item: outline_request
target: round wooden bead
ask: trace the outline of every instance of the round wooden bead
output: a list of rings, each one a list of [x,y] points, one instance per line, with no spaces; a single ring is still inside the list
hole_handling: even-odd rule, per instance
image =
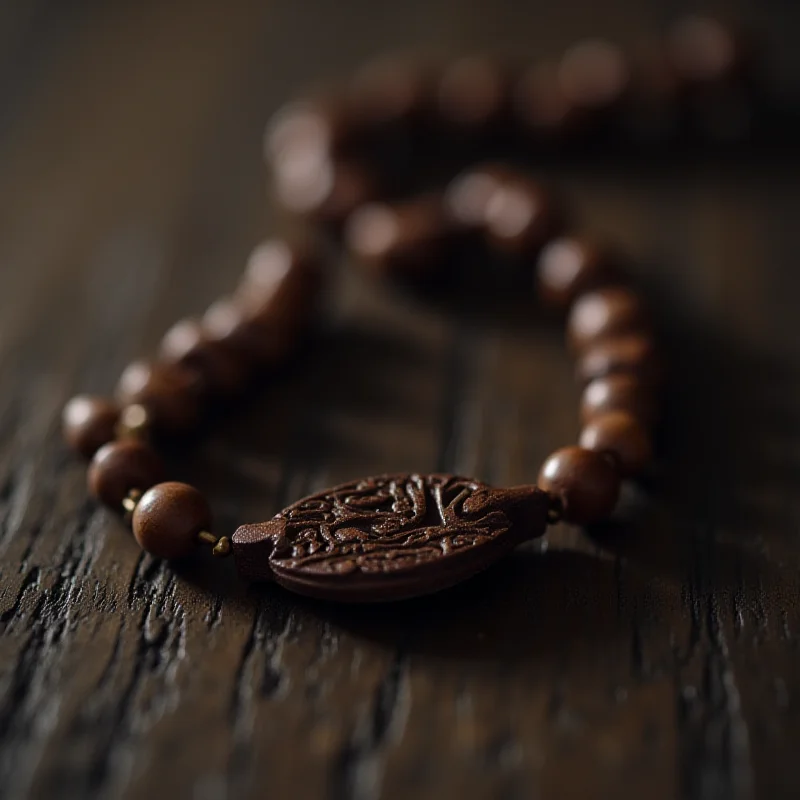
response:
[[[157,484],[144,493],[135,508],[132,519],[132,530],[137,541],[144,550],[159,558],[172,559],[183,557],[192,552],[200,532],[208,530],[211,526],[211,511],[203,495],[192,486],[178,482],[166,482]]]
[[[353,144],[357,137],[357,128],[348,112],[346,99],[332,94],[312,100],[292,103],[278,110],[269,121],[264,135],[264,152],[266,160],[274,165],[287,158],[301,158],[321,161]]]
[[[120,412],[118,405],[104,398],[87,395],[77,395],[69,400],[62,411],[62,429],[65,440],[71,448],[87,458],[91,458],[100,447],[114,439],[116,427],[119,420]]]
[[[546,63],[534,65],[522,73],[514,89],[512,102],[515,115],[526,129],[537,137],[552,141],[572,133],[580,127],[580,113],[575,104],[565,93],[559,78],[557,65]]]
[[[649,434],[640,421],[625,411],[612,411],[594,418],[583,430],[579,440],[580,447],[600,453],[611,453],[618,461],[621,474],[628,476],[639,474],[646,468],[652,459],[653,449]]]
[[[745,53],[742,44],[732,30],[714,18],[698,14],[688,16],[678,21],[668,34],[666,41],[666,49],[670,62],[678,75],[689,84],[717,82],[734,76],[743,66]]]
[[[589,292],[580,296],[575,302],[570,312],[567,324],[567,336],[570,347],[578,353],[591,344],[604,338],[635,332],[645,331],[649,329],[649,318],[644,304],[639,295],[629,289],[621,287],[610,287]]]
[[[195,320],[188,319],[180,321],[167,331],[162,340],[159,352],[159,357],[162,363],[181,367],[197,376],[199,384],[210,394],[230,395],[242,389],[248,377],[245,364],[235,351],[208,337],[202,325]]]
[[[434,72],[430,65],[404,57],[390,56],[372,62],[355,74],[349,89],[351,112],[356,120],[368,128],[382,130],[399,124],[403,125],[423,119],[430,111],[434,85]]]
[[[562,505],[564,521],[578,524],[590,524],[611,515],[617,501],[620,487],[620,476],[613,460],[596,452],[575,446],[559,449],[548,457],[541,469],[538,481],[539,487],[559,499]]]
[[[135,361],[124,370],[117,385],[116,395],[122,405],[140,404],[147,410],[149,418],[155,428],[168,433],[185,433],[197,425],[201,418],[202,408],[200,398],[203,388],[196,375],[180,366],[163,364],[152,364],[146,361]]]
[[[96,498],[111,508],[121,510],[123,501],[131,490],[145,491],[163,479],[164,467],[160,457],[149,445],[137,440],[126,439],[108,443],[99,449],[94,456],[88,469],[87,480],[89,491]]]
[[[486,223],[486,211],[492,198],[506,180],[512,176],[508,169],[500,165],[487,164],[469,169],[454,178],[447,187],[444,194],[444,208],[449,217],[458,227],[469,230],[482,229]]]
[[[625,93],[630,79],[629,67],[620,48],[613,44],[599,39],[591,39],[576,43],[567,50],[561,60],[558,71],[559,82],[567,100],[579,108],[594,110],[607,108],[619,102]]]
[[[490,197],[485,212],[485,227],[490,244],[502,251],[511,255],[521,257],[535,255],[553,234],[557,228],[559,220],[552,201],[543,189],[532,181],[518,178],[503,183]]]
[[[628,334],[603,339],[586,348],[578,360],[576,368],[576,377],[580,383],[587,383],[596,379],[619,373],[630,374],[642,383],[651,385],[659,383],[663,377],[663,364],[653,339],[646,334]]]
[[[284,361],[291,349],[294,337],[291,330],[280,330],[277,326],[264,324],[248,310],[240,299],[235,297],[227,297],[219,299],[209,307],[202,318],[203,331],[210,341],[217,342],[235,353],[237,357],[255,368],[276,365]]]
[[[374,273],[387,276],[404,277],[425,277],[437,272],[446,261],[448,245],[452,231],[446,219],[440,201],[432,198],[424,198],[393,206],[375,203],[366,205],[354,213],[348,222],[345,234],[346,243],[351,252]]]
[[[652,384],[641,380],[634,374],[622,372],[605,375],[590,381],[584,390],[581,402],[581,418],[586,424],[597,417],[613,411],[625,411],[646,424],[653,423],[657,414],[657,405]]]
[[[471,56],[454,61],[443,71],[438,87],[436,102],[438,114],[446,126],[464,130],[483,131],[502,120],[507,109],[510,85],[510,74],[505,65],[496,60],[483,56]]]
[[[597,244],[588,239],[576,237],[561,237],[546,244],[538,258],[536,273],[537,286],[539,295],[548,306],[558,310],[566,310],[579,295],[606,283],[613,282],[617,277],[610,254]]]
[[[255,248],[248,261],[245,274],[235,294],[236,301],[241,304],[245,318],[271,332],[278,338],[292,336],[306,326],[313,313],[321,283],[321,268],[317,254],[305,243],[290,243],[283,240],[275,239],[266,241]]]
[[[290,149],[274,166],[273,183],[277,201],[289,211],[328,224],[337,225],[344,221],[355,208],[377,196],[378,192],[377,180],[372,171],[358,161],[333,160],[315,153]]]

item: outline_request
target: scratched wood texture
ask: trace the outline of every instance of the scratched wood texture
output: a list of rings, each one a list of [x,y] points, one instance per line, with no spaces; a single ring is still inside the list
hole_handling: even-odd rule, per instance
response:
[[[463,587],[427,600],[373,609],[347,609],[299,600],[274,587],[248,589],[237,582],[232,565],[201,559],[177,571],[142,555],[119,523],[86,500],[83,466],[66,453],[58,434],[59,409],[75,391],[109,392],[127,360],[150,351],[167,325],[232,287],[248,250],[272,225],[264,198],[259,136],[269,111],[313,80],[342,74],[370,55],[408,44],[431,52],[497,48],[523,53],[556,51],[579,35],[596,32],[627,41],[684,11],[684,3],[525,4],[502,0],[327,3],[323,1],[68,2],[3,2],[0,14],[0,793],[5,797],[380,798],[786,798],[800,795],[800,604],[800,492],[799,172],[797,159],[765,149],[717,158],[566,169],[561,185],[591,228],[627,246],[670,324],[674,379],[660,478],[633,525],[591,539],[566,527]],[[299,366],[260,392],[173,467],[209,493],[223,529],[267,517],[301,493],[362,474],[403,469],[458,471],[501,483],[531,481],[547,451],[574,438],[577,397],[557,331],[508,321],[501,309],[478,318],[409,301],[346,277],[330,292],[335,320]],[[781,98],[796,85],[798,10],[792,3],[754,3],[736,8],[769,31],[772,76]]]

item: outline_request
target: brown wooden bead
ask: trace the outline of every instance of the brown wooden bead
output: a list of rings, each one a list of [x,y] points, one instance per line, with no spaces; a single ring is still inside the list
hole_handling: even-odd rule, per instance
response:
[[[290,351],[295,338],[292,330],[280,330],[277,325],[268,325],[259,321],[238,297],[225,297],[215,302],[206,311],[202,320],[203,330],[210,341],[218,342],[225,347],[236,353],[236,357],[243,360],[254,368],[266,366],[274,366],[284,361]]]
[[[473,56],[455,60],[443,72],[439,81],[436,102],[437,112],[446,126],[462,130],[483,131],[502,121],[507,111],[511,78],[509,69],[499,61],[485,56]]]
[[[638,294],[629,289],[621,287],[610,287],[589,292],[580,296],[575,302],[570,312],[567,324],[567,338],[572,351],[580,352],[588,346],[604,338],[635,332],[647,331],[649,327],[649,317],[644,303]]]
[[[654,388],[651,383],[643,381],[633,374],[621,372],[606,375],[590,381],[584,390],[581,402],[581,418],[585,424],[597,417],[613,411],[624,411],[635,417],[645,424],[653,423],[657,415],[657,405]]]
[[[131,490],[145,491],[163,479],[164,467],[160,457],[149,445],[135,439],[127,439],[108,443],[99,449],[94,456],[88,470],[87,479],[89,491],[94,497],[110,507],[118,510],[122,510],[122,503]]]
[[[91,458],[100,447],[114,439],[116,427],[119,420],[120,412],[118,405],[104,398],[87,395],[77,395],[69,400],[62,411],[62,428],[64,439],[71,448],[87,458]]]
[[[579,441],[580,447],[600,453],[610,453],[618,459],[621,475],[628,476],[639,474],[646,468],[652,459],[653,451],[651,440],[647,431],[640,421],[625,411],[613,411],[596,417],[582,431]]]
[[[492,198],[506,180],[511,179],[511,173],[506,167],[496,164],[485,164],[465,171],[454,178],[447,187],[444,194],[444,208],[450,219],[459,227],[469,230],[482,229],[486,224],[486,211]]]
[[[688,16],[680,20],[673,26],[666,39],[666,50],[671,64],[679,76],[688,83],[707,83],[723,81],[737,74],[742,68],[745,62],[745,49],[733,30],[712,17],[697,14]]]
[[[599,39],[591,39],[576,43],[566,51],[559,64],[558,73],[559,81],[567,101],[580,108],[595,110],[608,108],[619,103],[627,90],[630,79],[630,71],[626,60],[620,48],[613,44]]]
[[[515,114],[525,129],[537,137],[553,141],[577,130],[581,123],[581,114],[574,102],[566,95],[560,82],[557,65],[548,63],[534,65],[524,71],[520,77],[513,92],[513,106]]]
[[[351,113],[358,123],[372,129],[380,130],[423,120],[430,112],[434,88],[435,72],[429,64],[401,56],[389,56],[377,60],[365,66],[354,77],[349,88]]]
[[[196,374],[176,365],[152,364],[146,361],[137,361],[130,364],[123,372],[119,380],[116,391],[117,397],[122,405],[140,404],[147,410],[149,418],[155,428],[166,433],[186,433],[200,422],[202,411],[201,397],[203,388]]]
[[[208,504],[202,494],[192,486],[178,482],[166,482],[157,484],[144,493],[135,508],[132,519],[132,530],[137,541],[144,550],[159,558],[172,559],[183,557],[191,553],[197,542],[199,532],[210,530],[212,517]]]
[[[439,198],[423,198],[394,206],[386,204],[368,204],[353,214],[347,225],[345,239],[350,251],[367,266],[370,271],[381,275],[401,277],[417,277],[430,275],[438,271],[445,263],[452,230],[445,217]]]
[[[561,237],[550,242],[544,247],[537,261],[536,278],[539,295],[545,304],[557,310],[566,310],[580,294],[618,279],[618,272],[614,267],[610,254],[596,243],[586,238],[572,237]]]
[[[557,229],[560,221],[551,199],[541,187],[532,181],[522,178],[514,178],[503,183],[490,197],[485,212],[485,223],[487,235],[490,243],[499,250],[514,256],[520,257],[536,255],[541,248]]]
[[[603,339],[586,348],[579,358],[576,368],[576,376],[579,382],[584,383],[613,374],[624,373],[632,375],[645,384],[657,384],[663,379],[663,365],[655,343],[650,336],[643,334],[630,334]]]
[[[322,273],[318,255],[309,244],[275,239],[266,241],[256,247],[249,259],[244,276],[235,294],[236,301],[241,304],[245,318],[269,332],[279,340],[286,341],[286,337],[293,337],[307,325],[314,311],[321,283]]]
[[[274,189],[278,202],[289,211],[325,223],[335,225],[341,224],[355,208],[375,198],[378,194],[377,177],[363,164],[354,160],[333,160],[316,153],[295,149],[287,151],[282,159],[274,165]]]
[[[346,99],[333,94],[329,94],[312,100],[292,103],[278,110],[267,125],[264,138],[264,153],[267,161],[275,166],[286,158],[301,157],[308,160],[322,161],[341,151],[354,143],[358,137],[357,127],[348,112]]]
[[[199,384],[210,394],[230,395],[242,389],[248,377],[245,364],[235,351],[209,338],[201,324],[195,320],[187,319],[177,322],[163,337],[159,352],[159,357],[162,363],[181,367],[197,376]]]
[[[612,513],[618,498],[620,486],[620,476],[613,460],[603,455],[580,447],[570,446],[558,450],[549,456],[543,465],[539,475],[538,486],[560,500],[563,508],[563,520],[577,524],[588,524],[599,521]]]

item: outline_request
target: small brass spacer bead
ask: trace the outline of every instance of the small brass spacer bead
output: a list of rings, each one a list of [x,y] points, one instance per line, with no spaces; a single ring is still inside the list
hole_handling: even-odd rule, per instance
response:
[[[130,523],[134,512],[142,495],[141,489],[132,489],[122,501],[122,505],[124,512],[124,516],[126,523]]]
[[[115,432],[118,439],[134,438],[141,439],[146,438],[149,427],[149,415],[146,408],[140,404],[130,404],[122,409],[119,420]]]
[[[217,557],[223,557],[228,555],[231,551],[231,543],[229,537],[225,536],[219,537],[208,531],[201,531],[197,536],[198,541],[212,546],[212,554]]]
[[[548,525],[554,525],[559,523],[563,517],[563,505],[560,499],[551,495],[550,498],[550,506],[547,512],[547,521]]]
[[[217,557],[224,557],[229,555],[231,551],[231,542],[228,536],[222,536],[212,550],[212,554]]]

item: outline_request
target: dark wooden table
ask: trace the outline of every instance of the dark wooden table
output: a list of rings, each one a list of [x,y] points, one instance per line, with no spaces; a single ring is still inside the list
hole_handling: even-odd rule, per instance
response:
[[[259,140],[267,114],[313,79],[341,74],[374,53],[409,44],[433,52],[495,47],[522,54],[553,53],[583,33],[609,34],[624,42],[669,20],[684,4],[566,2],[558,4],[433,0],[389,3],[199,1],[190,2],[6,2],[0,9],[0,790],[6,797],[391,798],[797,797],[800,793],[800,578],[800,442],[798,160],[768,147],[691,159],[567,168],[560,183],[590,227],[628,248],[672,325],[673,387],[661,480],[632,527],[593,538],[565,527],[458,590],[394,607],[347,609],[297,599],[274,587],[248,589],[237,582],[231,565],[201,559],[177,570],[142,555],[120,524],[86,499],[83,466],[66,453],[58,434],[60,406],[75,391],[109,392],[127,361],[150,351],[168,325],[232,287],[250,247],[269,230]],[[305,491],[375,471],[440,469],[476,475],[499,484],[531,481],[548,450],[574,438],[577,397],[557,335],[542,326],[444,312],[347,279],[335,292],[336,322],[301,365],[222,424],[174,468],[210,493],[222,528],[267,517]],[[782,94],[800,74],[795,4],[774,2],[735,7],[769,32],[771,74]]]

